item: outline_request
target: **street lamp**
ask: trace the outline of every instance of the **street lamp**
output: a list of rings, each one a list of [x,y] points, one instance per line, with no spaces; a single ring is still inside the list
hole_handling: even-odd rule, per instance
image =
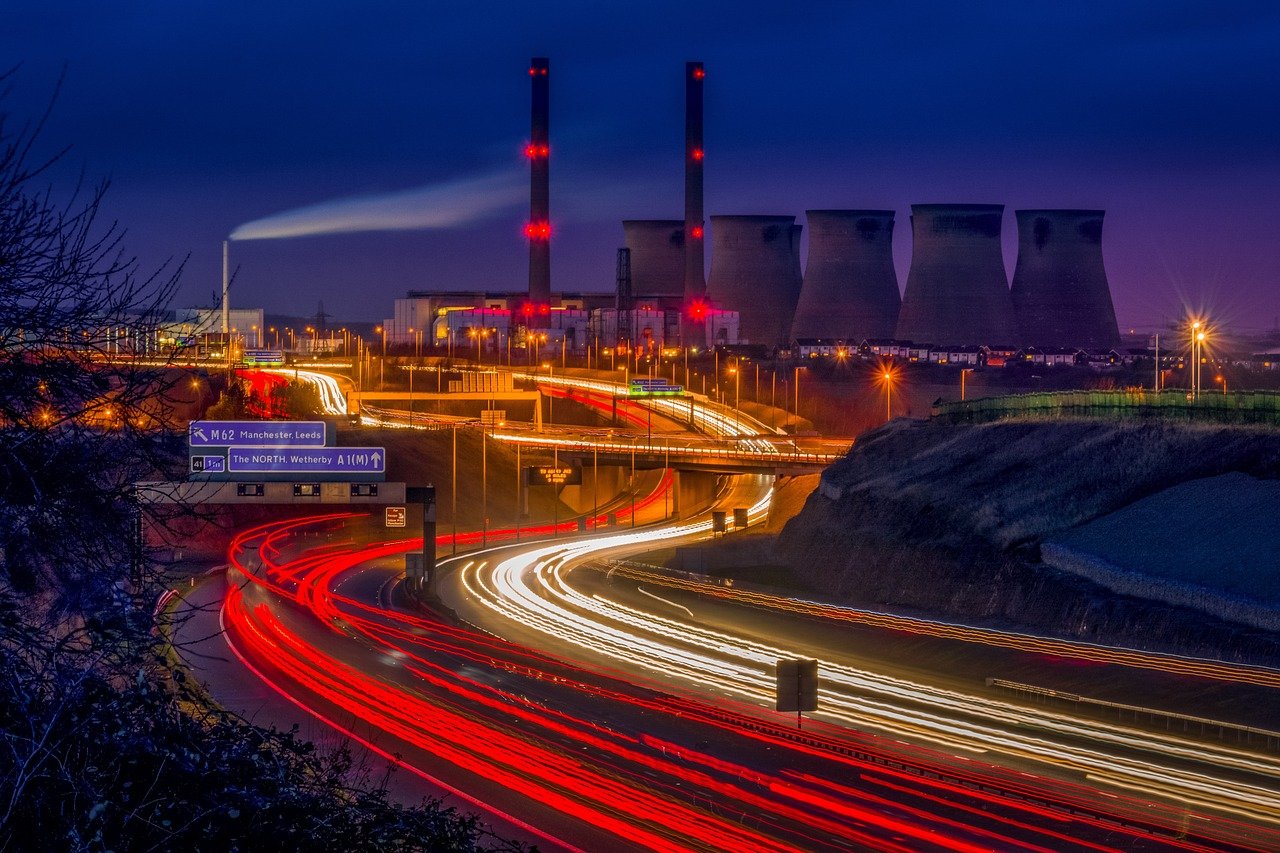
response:
[[[1194,366],[1196,387],[1195,396],[1198,398],[1201,386],[1201,364],[1203,357],[1204,342],[1206,338],[1205,330],[1201,330],[1196,334],[1197,352]]]
[[[884,384],[886,407],[886,424],[891,420],[891,398],[892,386],[895,380],[895,372],[892,367],[886,364],[882,366],[882,369],[878,377],[878,381]]]
[[[960,372],[961,384],[961,399],[963,402],[966,398],[966,394],[965,375],[968,373],[973,372],[973,368],[962,368]]]

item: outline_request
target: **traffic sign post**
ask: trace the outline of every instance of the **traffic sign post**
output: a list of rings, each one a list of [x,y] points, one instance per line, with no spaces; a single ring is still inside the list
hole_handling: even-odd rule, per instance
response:
[[[326,424],[322,421],[192,421],[189,427],[189,447],[196,448],[261,447],[323,447],[327,444]]]
[[[291,473],[366,474],[385,474],[385,447],[344,447],[340,448],[320,447],[295,448],[289,447],[229,447],[227,454],[227,472],[232,473]]]
[[[797,727],[802,728],[802,712],[817,710],[818,672],[818,661],[814,659],[779,659],[776,666],[776,710],[780,712],[796,711],[797,715]]]

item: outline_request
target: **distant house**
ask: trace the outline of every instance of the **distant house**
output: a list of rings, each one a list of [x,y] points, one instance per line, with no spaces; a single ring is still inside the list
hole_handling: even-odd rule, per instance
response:
[[[911,341],[891,339],[867,339],[859,348],[860,352],[874,356],[892,358],[908,358],[908,353],[913,345]]]
[[[1128,348],[1119,354],[1121,363],[1125,365],[1131,365],[1141,360],[1154,359],[1155,354],[1153,349],[1143,348]]]
[[[912,362],[928,363],[930,353],[933,348],[932,344],[913,344],[907,347],[907,353],[906,358]]]
[[[936,347],[931,350],[929,356],[929,362],[937,364],[947,364],[965,366],[978,366],[985,363],[985,353],[982,347],[970,345],[954,346]]]
[[[1273,350],[1265,352],[1249,355],[1249,362],[1251,367],[1267,371],[1280,370],[1280,350]]]
[[[1014,362],[1019,359],[1020,349],[1009,345],[994,345],[983,347],[986,365],[990,367],[1003,367]]]
[[[1080,354],[1078,361],[1094,370],[1105,370],[1114,368],[1124,363],[1122,354],[1113,349],[1102,351],[1085,351]]]
[[[1048,366],[1070,366],[1076,364],[1083,356],[1083,351],[1074,348],[1064,347],[1029,347],[1022,350],[1022,357],[1024,361],[1033,364]]]
[[[847,348],[842,341],[833,339],[811,338],[796,339],[794,350],[800,359],[808,358],[831,357],[847,352]]]

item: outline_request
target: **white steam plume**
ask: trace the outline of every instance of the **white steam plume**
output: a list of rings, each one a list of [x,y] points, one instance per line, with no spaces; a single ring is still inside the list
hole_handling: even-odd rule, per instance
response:
[[[373,195],[337,199],[286,211],[240,225],[230,233],[230,240],[258,240],[356,232],[443,229],[478,220],[527,199],[528,177],[522,170],[507,170],[501,172],[405,190]]]

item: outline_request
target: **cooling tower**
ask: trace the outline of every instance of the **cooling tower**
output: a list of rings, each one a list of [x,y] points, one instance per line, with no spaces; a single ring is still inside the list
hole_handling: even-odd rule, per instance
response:
[[[934,205],[912,205],[912,259],[895,337],[922,343],[945,344],[1010,344],[1018,337],[1004,266],[1000,239],[1003,205]]]
[[[893,211],[873,210],[811,210],[806,212],[809,231],[808,259],[791,334],[792,339],[825,338],[857,343],[870,338],[893,338],[901,300],[898,289],[892,254]]]
[[[685,242],[683,288],[685,305],[689,305],[704,298],[706,291],[704,248],[703,168],[705,158],[703,132],[703,92],[705,70],[702,62],[686,62],[685,178]]]
[[[532,58],[528,72],[531,80],[531,139],[526,151],[531,171],[530,217],[525,229],[530,248],[528,304],[524,310],[534,326],[543,327],[547,323],[551,298],[550,264],[549,171],[549,61],[545,58]]]
[[[1102,257],[1101,242],[1104,210],[1020,210],[1016,212],[1019,235],[1019,250],[1011,291],[1011,295],[1023,343],[1041,346],[1069,346],[1103,350],[1119,346],[1120,338]]]
[[[684,291],[685,269],[685,255],[684,222],[680,220],[625,220],[623,224],[624,244],[630,251],[632,294],[639,296],[666,296],[681,297]]]
[[[799,249],[800,226],[795,224],[795,216],[711,216],[712,264],[706,295],[719,307],[740,312],[740,336],[745,342],[775,346],[788,344],[791,324],[800,288]]]

